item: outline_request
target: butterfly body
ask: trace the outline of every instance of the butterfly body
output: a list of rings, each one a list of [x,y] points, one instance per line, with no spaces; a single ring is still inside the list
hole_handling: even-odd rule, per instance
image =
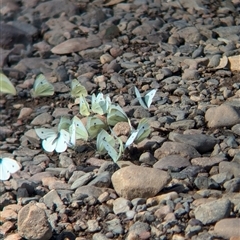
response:
[[[7,158],[0,158],[0,180],[8,180],[10,176],[10,174],[17,172],[19,169],[20,171],[20,167],[17,162],[17,161],[13,160],[15,159]]]

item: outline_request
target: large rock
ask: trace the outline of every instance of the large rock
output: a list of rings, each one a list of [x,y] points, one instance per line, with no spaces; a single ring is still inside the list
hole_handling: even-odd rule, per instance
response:
[[[123,168],[115,172],[112,176],[112,183],[115,190],[118,194],[120,196],[130,200],[138,197],[143,198],[147,198],[155,196],[158,192],[162,190],[165,185],[170,181],[170,176],[167,172],[157,169],[150,168],[132,165]]]
[[[221,106],[209,108],[206,112],[205,117],[205,119],[208,123],[208,127],[212,128],[225,127],[231,127],[236,124],[240,123],[240,112],[234,107],[230,105],[224,104],[221,105]]]
[[[231,207],[231,202],[227,199],[220,199],[218,200],[209,202],[209,203],[202,204],[199,206],[194,210],[195,218],[199,220],[204,224],[209,224],[217,222],[217,221],[227,217],[230,215]]]
[[[23,237],[27,239],[36,240],[47,240],[51,238],[52,236],[52,230],[47,218],[46,214],[44,210],[33,203],[29,203],[20,210],[18,214],[18,233]]]
[[[215,227],[214,228],[214,232],[216,235],[217,236],[221,237],[225,239],[229,239],[232,237],[238,237],[239,240],[240,236],[240,232],[239,228],[240,224],[240,219],[232,218],[225,218],[227,219],[223,219],[216,223]]]

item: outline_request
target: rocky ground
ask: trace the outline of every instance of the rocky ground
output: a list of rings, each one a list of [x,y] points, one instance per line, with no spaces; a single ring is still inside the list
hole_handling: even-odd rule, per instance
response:
[[[0,155],[14,157],[22,168],[7,181],[0,182],[0,239],[10,240],[23,239],[45,240],[52,239],[93,239],[97,240],[114,239],[172,239],[177,240],[240,239],[240,101],[240,82],[239,78],[240,64],[240,0],[215,1],[195,0],[190,1],[140,0],[125,1],[119,0],[72,1],[62,0],[43,1],[35,0],[1,0],[0,66],[16,87],[19,96],[2,96],[0,100]],[[70,149],[60,154],[44,152],[34,130],[35,127],[52,127],[58,123],[61,116],[73,117],[78,111],[78,107],[72,105],[73,101],[70,97],[70,81],[75,77],[87,88],[89,95],[100,91],[110,96],[112,101],[120,104],[134,123],[145,116],[151,124],[151,134],[149,138],[127,150],[116,165],[107,157],[101,157],[96,154],[94,142],[81,144],[75,151]],[[54,84],[56,95],[32,100],[29,93],[35,77],[40,71]],[[132,86],[137,86],[142,93],[150,89],[158,89],[149,112],[143,109],[135,98]],[[127,136],[121,136],[126,142]]]

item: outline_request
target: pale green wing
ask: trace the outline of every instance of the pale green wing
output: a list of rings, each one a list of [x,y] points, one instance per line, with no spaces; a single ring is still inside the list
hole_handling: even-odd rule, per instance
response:
[[[86,128],[88,132],[91,139],[95,138],[101,130],[106,128],[106,124],[101,120],[97,117],[95,116],[91,116],[93,117],[88,117]]]
[[[109,134],[108,134],[103,128],[97,136],[96,145],[98,153],[103,155],[104,154],[107,152],[103,145],[103,141],[109,142],[108,143],[112,146],[116,145],[115,144],[115,140],[114,137]]]
[[[65,117],[61,117],[60,121],[58,125],[58,130],[59,132],[62,128],[63,129],[67,131],[69,130],[69,126],[71,125],[71,120],[69,118]]]
[[[72,123],[69,129],[70,133],[71,134],[72,134],[73,125],[75,125],[75,131],[76,139],[83,139],[81,140],[87,141],[88,139],[88,133],[84,125],[80,119],[78,117],[74,116],[72,120]]]
[[[115,123],[122,122],[128,122],[128,118],[126,114],[123,110],[119,105],[111,105],[109,109],[109,111],[107,115],[107,122],[110,126],[114,126],[117,124]]]
[[[30,92],[32,96],[33,97],[50,96],[54,94],[54,86],[47,80],[43,74],[39,74],[36,79],[34,83],[33,88]]]
[[[7,94],[16,95],[17,93],[15,88],[11,82],[6,75],[4,75],[1,71],[0,74],[0,92],[3,93]]]
[[[85,97],[81,96],[79,98],[80,101],[79,106],[79,113],[83,116],[89,116],[90,114],[90,110],[89,105],[86,100]]]
[[[116,150],[108,143],[105,141],[103,141],[103,145],[106,150],[108,154],[112,159],[114,162],[117,162],[118,158],[118,154]]]
[[[92,112],[98,114],[103,115],[103,110],[101,106],[100,105],[98,95],[96,98],[96,96],[93,92],[92,96],[91,107]]]
[[[140,120],[137,130],[138,133],[134,141],[134,143],[138,144],[140,142],[149,136],[150,132],[151,132],[149,123],[148,122],[146,118],[144,118]]]
[[[71,93],[70,93],[73,98],[76,98],[81,96],[85,97],[89,94],[88,93],[85,87],[81,84],[79,82],[77,79],[73,79],[71,82]]]

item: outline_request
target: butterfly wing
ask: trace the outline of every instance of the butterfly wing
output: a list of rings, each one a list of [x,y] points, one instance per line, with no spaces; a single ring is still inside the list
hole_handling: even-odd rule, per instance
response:
[[[106,150],[104,146],[103,147],[103,142],[105,141],[112,146],[116,145],[115,144],[115,142],[114,137],[109,134],[108,134],[103,128],[97,136],[96,144],[97,150],[99,154],[105,154],[106,152]]]
[[[96,95],[94,94],[92,94],[91,108],[92,112],[98,114],[103,115],[103,110],[101,106],[100,105],[101,98],[100,97],[100,92],[96,98]]]
[[[89,136],[91,139],[95,138],[101,130],[106,128],[106,124],[101,120],[98,117],[94,116],[93,117],[89,117],[87,121],[86,129],[87,129]]]
[[[80,100],[79,107],[79,111],[82,116],[89,116],[90,114],[90,110],[89,105],[86,100],[85,97],[81,96],[80,95],[79,102]]]
[[[18,171],[19,169],[20,171],[20,167],[17,162],[17,161],[14,160],[10,158],[0,158],[0,180],[8,180],[10,176],[11,173],[14,173]]]
[[[70,141],[70,134],[66,131],[64,129],[60,130],[60,131],[58,135],[58,139],[57,137],[55,150],[57,153],[61,153],[65,151],[66,151],[68,145]]]
[[[37,135],[40,139],[46,139],[52,136],[56,136],[57,134],[57,132],[52,129],[41,128],[37,128],[36,130],[35,128],[35,131]]]
[[[134,141],[134,143],[138,144],[140,142],[149,136],[150,132],[151,132],[149,123],[148,123],[147,119],[144,118],[140,120],[137,130],[138,132],[136,137]]]
[[[135,94],[140,104],[144,109],[148,109],[148,108],[144,100],[143,99],[145,98],[142,98],[140,93],[138,89],[135,87],[134,86],[135,92]]]
[[[73,98],[76,98],[81,96],[86,97],[88,94],[86,89],[83,85],[79,83],[77,79],[73,79],[71,82],[71,93],[70,93]]]
[[[80,119],[78,117],[74,116],[72,122],[72,123],[69,130],[70,130],[71,135],[73,131],[73,126],[74,124],[75,128],[76,139],[81,139],[85,141],[89,140],[88,139],[88,133],[84,125]]]
[[[145,105],[146,103],[147,108],[149,108],[155,95],[157,91],[158,90],[154,89],[150,91],[145,95],[144,99]]]
[[[126,142],[125,145],[125,149],[129,147],[134,141],[136,138],[138,134],[139,130],[136,130],[132,131],[132,132],[130,136]]]
[[[76,125],[73,123],[72,123],[69,128],[70,136],[70,144],[68,145],[72,146],[75,146],[76,144]]]
[[[58,134],[56,132],[55,135],[53,135],[47,138],[42,141],[42,146],[45,151],[49,152],[53,152],[56,147],[57,143]]]
[[[33,88],[30,92],[31,92],[32,97],[49,96],[53,95],[54,93],[54,86],[47,80],[43,74],[39,74],[36,79],[34,83]]]
[[[115,123],[122,122],[128,122],[128,118],[126,114],[123,110],[119,105],[111,105],[109,109],[109,111],[107,115],[107,122],[110,126],[114,126],[117,124]]]
[[[8,77],[1,72],[0,73],[0,92],[13,95],[16,95],[17,93],[15,88],[11,82]]]
[[[109,156],[112,158],[114,162],[117,162],[118,158],[118,154],[117,152],[108,142],[104,141],[103,140],[103,145]]]
[[[60,121],[58,125],[58,130],[59,132],[62,128],[63,129],[67,131],[68,130],[70,125],[71,125],[71,120],[69,118],[65,117],[61,117]]]

